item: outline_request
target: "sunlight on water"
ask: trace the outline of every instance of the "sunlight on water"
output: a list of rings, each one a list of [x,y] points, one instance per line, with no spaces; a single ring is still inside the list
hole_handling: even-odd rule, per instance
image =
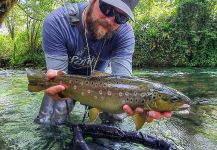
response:
[[[207,149],[214,150],[217,146],[217,75],[217,71],[214,69],[191,69],[173,68],[171,69],[162,68],[158,69],[148,69],[135,71],[134,75],[163,83],[183,92],[192,99],[190,115],[175,113],[171,119],[162,119],[149,124],[145,124],[141,131],[144,133],[149,134],[158,138],[161,138],[174,144],[180,149],[194,149],[203,150]],[[0,81],[1,85],[0,92],[0,149],[70,149],[72,145],[71,144],[72,134],[69,128],[65,126],[55,127],[43,127],[38,125],[33,122],[39,110],[43,93],[32,94],[27,91],[27,79],[24,71],[0,70]],[[145,148],[141,145],[116,142],[112,142],[112,149],[141,150]],[[76,123],[81,123],[85,107],[77,104],[75,109],[71,115],[70,120]],[[118,127],[127,131],[134,131],[135,127],[131,117],[127,117]]]

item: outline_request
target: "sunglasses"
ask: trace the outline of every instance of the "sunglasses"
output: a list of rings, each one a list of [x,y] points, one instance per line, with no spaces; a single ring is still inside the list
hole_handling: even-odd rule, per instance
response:
[[[102,1],[103,0],[99,0],[99,7],[101,11],[104,15],[108,17],[112,17],[115,16],[115,22],[118,24],[122,24],[126,23],[129,19],[129,17],[125,14],[123,14],[117,11],[115,7]]]

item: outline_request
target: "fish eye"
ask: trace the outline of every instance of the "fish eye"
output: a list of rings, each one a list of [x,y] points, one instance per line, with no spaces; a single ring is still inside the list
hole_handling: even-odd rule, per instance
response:
[[[179,100],[177,97],[173,96],[173,98],[172,96],[170,100],[173,102],[175,102]]]

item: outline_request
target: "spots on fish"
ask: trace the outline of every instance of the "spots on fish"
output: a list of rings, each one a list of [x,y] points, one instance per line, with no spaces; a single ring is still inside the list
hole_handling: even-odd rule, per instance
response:
[[[146,95],[146,93],[141,93],[141,97],[145,97]]]
[[[75,86],[74,84],[73,89],[76,90],[77,88],[76,84]]]
[[[95,87],[98,87],[98,84],[96,82]]]
[[[88,83],[90,82],[86,81],[86,85],[90,84]]]
[[[75,83],[78,83],[78,80],[76,78]]]
[[[129,92],[125,92],[125,96],[129,96]]]
[[[83,97],[85,93],[82,91],[81,94]]]
[[[72,84],[72,80],[69,80],[69,84]]]
[[[127,98],[126,100],[127,102],[132,104],[133,102],[133,98]]]
[[[82,80],[80,83],[80,84],[82,87],[84,83],[83,82]]]
[[[119,96],[122,97],[123,95],[123,93],[121,92],[119,92]]]
[[[99,94],[102,95],[103,94],[102,90],[99,90]]]
[[[158,95],[158,93],[157,92],[153,92],[152,97],[154,100],[155,100]]]
[[[101,96],[100,99],[103,100],[106,98],[103,96]]]
[[[94,98],[95,100],[99,98],[95,95]]]
[[[137,96],[137,92],[135,90],[134,92],[134,96]]]
[[[92,92],[88,89],[87,92],[89,94]]]
[[[112,95],[111,91],[109,91],[107,92],[108,96],[111,96]]]

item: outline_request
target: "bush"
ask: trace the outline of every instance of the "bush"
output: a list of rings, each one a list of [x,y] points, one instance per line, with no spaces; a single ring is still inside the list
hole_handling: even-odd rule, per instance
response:
[[[134,26],[136,39],[136,48],[134,58],[134,66],[138,67],[151,66],[217,66],[217,33],[216,12],[214,12],[215,4],[208,0],[184,0],[179,3],[175,6],[176,3],[171,4],[170,11],[165,11],[153,18],[147,15],[145,20],[144,15],[142,17],[137,14],[138,18],[143,18],[139,20],[138,19],[138,23]],[[169,2],[162,2],[160,6],[164,5],[165,9]],[[160,3],[155,3],[156,7]]]

